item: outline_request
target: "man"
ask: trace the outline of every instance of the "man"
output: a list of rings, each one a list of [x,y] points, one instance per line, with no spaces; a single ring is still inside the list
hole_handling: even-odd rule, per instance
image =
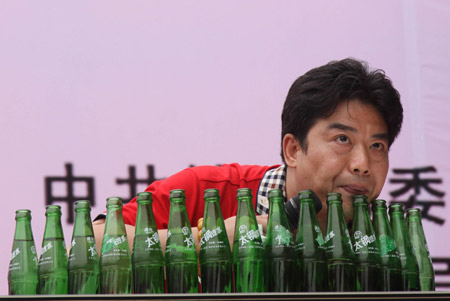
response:
[[[400,131],[403,118],[403,112],[399,94],[382,70],[370,71],[364,63],[353,59],[340,60],[311,70],[296,80],[291,87],[287,96],[282,113],[282,150],[281,154],[284,164],[277,166],[248,166],[236,164],[218,166],[201,166],[187,169],[166,179],[152,183],[146,190],[152,192],[154,201],[153,206],[158,229],[167,228],[170,207],[169,194],[171,189],[181,188],[186,190],[186,203],[191,225],[196,225],[198,219],[202,217],[204,208],[203,191],[208,188],[218,188],[221,195],[221,205],[231,242],[234,231],[234,223],[237,206],[236,189],[245,187],[251,188],[254,196],[254,203],[259,222],[265,225],[268,208],[267,194],[270,189],[277,188],[284,190],[286,200],[293,198],[302,190],[312,189],[322,201],[322,209],[317,216],[323,232],[326,224],[326,194],[332,192],[338,192],[342,194],[345,219],[350,222],[353,214],[352,196],[363,194],[372,200],[378,196],[385,182],[389,164],[388,151]],[[124,218],[131,243],[133,237],[137,206],[134,198],[130,203],[124,206]],[[100,246],[104,228],[104,219],[99,219],[93,223],[98,246]],[[166,230],[160,230],[160,236],[163,248],[165,245]],[[198,236],[193,227],[194,237]]]

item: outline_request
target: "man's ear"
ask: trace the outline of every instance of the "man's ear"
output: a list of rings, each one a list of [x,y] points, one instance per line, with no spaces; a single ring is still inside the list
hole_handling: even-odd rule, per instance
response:
[[[301,150],[301,148],[297,140],[294,136],[293,134],[286,134],[283,138],[283,152],[285,161],[287,166],[291,167],[295,167],[297,166],[298,154]]]

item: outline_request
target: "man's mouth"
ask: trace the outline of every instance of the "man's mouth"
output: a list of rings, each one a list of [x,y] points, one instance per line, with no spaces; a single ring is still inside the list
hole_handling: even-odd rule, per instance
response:
[[[366,187],[365,189],[365,186],[357,185],[343,185],[338,187],[342,189],[352,195],[366,195],[368,191]]]

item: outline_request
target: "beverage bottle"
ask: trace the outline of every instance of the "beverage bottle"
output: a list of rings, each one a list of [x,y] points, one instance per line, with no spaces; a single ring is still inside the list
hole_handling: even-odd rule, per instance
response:
[[[316,211],[313,199],[309,193],[303,191],[299,193],[300,197],[300,206],[299,221],[296,239],[297,265],[297,269],[299,273],[297,280],[299,285],[297,290],[308,292],[322,292],[328,290],[327,271],[327,260],[325,252],[323,236],[319,225]]]
[[[353,197],[353,206],[354,210],[352,231],[353,239],[353,248],[355,255],[356,279],[357,291],[380,291],[380,255],[375,233],[370,218],[369,213],[367,196],[363,195],[358,195]]]
[[[420,209],[414,208],[410,208],[412,209],[407,209],[406,214],[407,216],[406,221],[409,234],[414,251],[415,256],[418,264],[419,270],[420,286],[422,291],[435,291],[435,286],[434,271],[427,244],[421,220],[421,214]]]
[[[201,269],[202,289],[202,293],[228,293],[233,291],[233,273],[232,268],[233,264],[230,246],[219,201],[219,191],[216,189],[208,189],[204,191],[205,205],[203,219],[203,225],[200,242],[199,260]]]
[[[284,208],[284,200],[283,191],[279,189],[271,189],[268,194],[268,198],[270,203],[265,244],[265,252],[266,256],[265,265],[265,275],[266,287],[268,292],[292,292],[297,290],[297,275],[295,249],[293,238]]]
[[[252,201],[252,193],[250,189],[246,188],[242,188],[237,190],[238,209],[236,219],[233,247],[233,257],[235,280],[235,288],[236,292],[264,292],[266,289],[264,279],[264,255],[265,251],[258,228],[256,217]]]
[[[380,259],[380,266],[381,274],[380,281],[381,285],[380,289],[383,291],[401,291],[403,287],[402,285],[401,266],[399,254],[393,235],[392,229],[388,219],[386,201],[379,199],[372,202],[373,224],[379,247]]]
[[[197,258],[197,254],[185,203],[185,193],[183,189],[170,190],[170,213],[165,254],[167,278],[167,293],[199,293]]]
[[[152,206],[153,201],[151,192],[141,192],[137,194],[137,202],[138,206],[132,256],[132,262],[134,293],[146,294],[153,293],[164,293],[164,260],[160,243]]]
[[[328,272],[328,287],[329,291],[335,291],[339,292],[356,290],[356,272],[354,264],[354,253],[349,232],[345,220],[342,204],[341,193],[329,193],[327,196],[327,218],[326,233],[324,241],[327,256]]]
[[[122,213],[122,199],[119,197],[109,197],[107,200],[107,210],[104,234],[102,244],[100,259],[100,294],[130,294],[132,291],[132,276],[131,259],[128,241]]]
[[[39,281],[39,290],[41,295],[62,294],[68,294],[68,289],[67,252],[64,239],[61,222],[61,207],[57,205],[50,205],[46,207],[46,222],[42,246],[38,269]]]
[[[37,294],[38,282],[38,260],[33,236],[31,226],[31,211],[24,209],[22,210],[17,210],[15,218],[16,222],[16,226],[10,261],[8,275],[9,295],[33,295]]]
[[[75,204],[75,220],[72,237],[70,253],[68,261],[69,294],[97,294],[99,287],[99,279],[100,275],[98,255],[94,237],[90,213],[91,210],[89,201],[77,201]]]
[[[404,216],[403,204],[394,204],[389,206],[389,210],[390,220],[393,232],[394,239],[396,243],[399,253],[402,270],[402,285],[404,291],[419,291],[420,287],[419,268],[416,260],[406,224]]]

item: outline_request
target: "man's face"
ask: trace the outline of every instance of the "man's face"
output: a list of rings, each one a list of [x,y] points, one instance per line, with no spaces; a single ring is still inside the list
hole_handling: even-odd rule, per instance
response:
[[[307,136],[307,153],[299,149],[296,154],[295,179],[297,192],[306,189],[312,189],[322,201],[323,207],[321,215],[326,214],[326,194],[332,192],[342,193],[344,213],[347,221],[351,220],[353,215],[352,196],[364,194],[371,200],[375,199],[380,193],[385,181],[389,166],[388,155],[388,132],[387,127],[382,117],[372,105],[365,104],[357,100],[343,101],[337,106],[336,110],[330,117],[319,119],[312,127]]]

